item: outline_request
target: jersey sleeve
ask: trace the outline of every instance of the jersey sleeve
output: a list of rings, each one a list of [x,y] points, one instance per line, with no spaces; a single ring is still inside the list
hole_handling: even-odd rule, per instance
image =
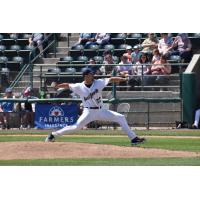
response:
[[[69,84],[69,89],[75,93],[78,94],[80,93],[80,84],[76,83],[74,84]]]
[[[104,90],[102,89],[107,86],[110,80],[110,78],[107,78],[103,79],[99,79],[98,82],[98,87],[100,90]]]

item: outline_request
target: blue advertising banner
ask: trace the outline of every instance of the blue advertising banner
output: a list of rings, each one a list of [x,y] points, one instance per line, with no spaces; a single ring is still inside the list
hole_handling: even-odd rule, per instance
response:
[[[77,120],[78,116],[78,106],[77,104],[65,105],[61,105],[43,104],[37,103],[35,107],[35,128],[47,129],[58,128],[62,128],[66,126],[66,125],[70,125],[74,124]]]

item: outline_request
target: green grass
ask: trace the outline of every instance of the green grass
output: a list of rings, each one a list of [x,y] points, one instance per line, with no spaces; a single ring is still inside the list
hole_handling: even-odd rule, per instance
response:
[[[136,130],[135,132],[139,135],[158,136],[164,136],[162,135],[171,136],[199,136],[200,138],[200,130],[184,129],[171,129],[167,130]],[[83,130],[75,133],[73,134],[80,135],[112,135],[125,135],[122,131],[118,130],[100,130],[91,129],[87,130]],[[26,134],[35,135],[47,135],[52,130],[22,130],[24,131],[18,130],[14,130],[4,131],[2,130],[0,134],[1,135],[11,135],[9,134],[16,135],[22,135]]]
[[[105,159],[49,159],[39,160],[41,159],[35,160],[18,160],[0,161],[0,166],[200,166],[200,158],[134,158],[130,159],[126,158],[122,159],[123,158],[110,159],[112,158],[107,158]]]
[[[138,145],[138,146],[146,148],[156,148],[174,150],[191,151],[196,152],[200,152],[200,139],[196,139],[176,138],[148,138],[146,142],[142,144]],[[109,137],[101,136],[93,137],[75,136],[71,135],[73,136],[66,136],[60,137],[56,140],[59,142],[78,142],[85,143],[100,144],[104,144],[122,146],[127,146],[131,147],[130,142],[127,137]],[[44,141],[45,137],[43,136],[16,136],[12,135],[14,136],[1,136],[0,139],[1,142],[28,141]]]
[[[42,160],[38,159],[34,160],[14,160],[6,161],[0,160],[0,166],[200,166],[200,157],[194,158],[123,158],[119,158],[89,159],[48,159]],[[158,136],[199,136],[199,138],[160,138],[152,138],[154,137],[147,138],[146,142],[137,147],[150,148],[156,148],[172,150],[176,150],[196,152],[200,152],[200,131],[185,130],[181,131],[182,130],[154,130],[156,131],[150,130],[152,131],[136,131],[137,135]],[[98,144],[104,144],[122,146],[126,146],[131,147],[130,142],[127,136],[120,131],[103,131],[85,130],[87,131],[82,131],[77,135],[72,135],[64,136],[57,138],[57,142],[76,142]],[[29,131],[27,132],[11,132],[6,131],[0,133],[0,142],[30,141],[44,141],[45,138],[49,131],[42,132],[38,131],[33,133]]]

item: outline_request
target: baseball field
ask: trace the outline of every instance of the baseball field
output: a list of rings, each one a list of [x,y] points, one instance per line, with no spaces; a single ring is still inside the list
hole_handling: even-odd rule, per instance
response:
[[[136,130],[137,135],[146,137],[146,142],[142,144],[134,146],[131,146],[128,137],[119,130],[83,130],[76,134],[59,137],[54,143],[45,143],[44,140],[49,131],[33,130],[22,130],[2,131],[0,134],[0,165],[3,166],[200,166],[200,130],[178,129],[180,130],[171,129],[169,130]]]

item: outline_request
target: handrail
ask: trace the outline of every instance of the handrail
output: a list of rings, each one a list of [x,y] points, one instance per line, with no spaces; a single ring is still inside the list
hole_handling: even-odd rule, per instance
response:
[[[32,63],[40,56],[54,43],[55,43],[55,38],[54,36],[54,40],[49,44],[48,45],[45,49],[41,50],[43,51],[41,52],[30,61],[30,63]],[[49,39],[49,37],[53,35],[53,33],[52,33],[46,37],[42,42],[42,44]],[[31,54],[35,51],[37,51],[35,50],[39,47],[36,47],[30,52],[29,57],[30,58],[31,58]]]
[[[14,88],[24,74],[25,72],[41,54],[47,50],[50,46],[56,42],[55,39],[55,33],[54,36],[54,40],[49,44],[48,44],[46,48],[31,60],[30,60],[32,53],[38,48],[36,47],[30,52],[29,57],[29,64],[24,64],[24,65],[18,74],[12,82],[9,87]],[[42,44],[49,39],[49,37],[53,35],[53,33],[52,33],[46,37],[42,42]]]
[[[14,87],[18,82],[26,70],[28,69],[29,65],[27,64],[25,64],[18,74],[12,82],[9,87],[11,88],[15,88]]]
[[[109,99],[104,99],[102,100],[106,103],[113,103],[132,102],[145,102],[154,103],[163,102],[167,103],[172,102],[177,103],[181,102],[181,98],[146,98],[142,97],[140,98],[127,98],[113,99],[115,98]],[[78,99],[70,98],[52,98],[48,99],[28,98],[16,98],[14,99],[10,98],[4,99],[6,98],[0,98],[0,102],[20,102],[41,103],[50,103],[60,102],[81,102],[81,99],[77,98]]]

